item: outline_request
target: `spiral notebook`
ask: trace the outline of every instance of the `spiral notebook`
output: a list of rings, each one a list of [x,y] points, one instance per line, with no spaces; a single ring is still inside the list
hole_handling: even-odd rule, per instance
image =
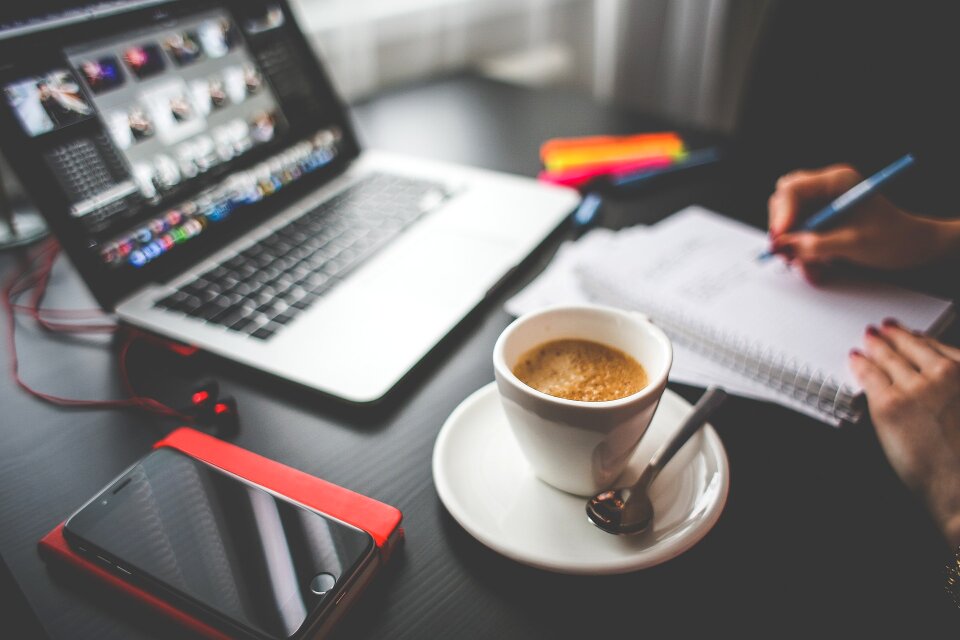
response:
[[[593,248],[578,252],[568,247],[565,278],[553,273],[554,282],[565,281],[566,293],[548,302],[545,288],[523,293],[508,304],[508,310],[523,311],[542,304],[573,302],[577,294],[583,299],[643,311],[669,334],[675,345],[675,366],[682,381],[724,385],[743,395],[776,401],[833,424],[860,419],[863,408],[858,399],[861,390],[847,367],[847,355],[851,347],[861,346],[864,328],[893,316],[906,326],[936,334],[954,317],[951,302],[882,283],[858,280],[838,281],[815,288],[778,261],[757,262],[756,257],[768,245],[765,233],[699,207],[690,207],[651,227],[614,232],[606,231],[587,242]]]

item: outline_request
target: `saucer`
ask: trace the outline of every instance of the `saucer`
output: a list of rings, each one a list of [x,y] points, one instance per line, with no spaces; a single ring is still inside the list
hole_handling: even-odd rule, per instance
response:
[[[715,430],[707,424],[678,452],[649,489],[656,517],[650,530],[635,536],[616,536],[601,531],[588,521],[585,510],[586,498],[560,491],[538,479],[521,453],[503,413],[495,382],[475,391],[456,408],[444,424],[436,440],[432,463],[434,481],[439,497],[455,520],[482,544],[512,559],[539,568],[569,574],[614,574],[639,570],[667,561],[692,547],[714,526],[725,504],[729,485],[729,469],[725,450]],[[665,391],[656,414],[636,453],[616,486],[630,485],[668,434],[674,431],[692,406],[669,389]]]

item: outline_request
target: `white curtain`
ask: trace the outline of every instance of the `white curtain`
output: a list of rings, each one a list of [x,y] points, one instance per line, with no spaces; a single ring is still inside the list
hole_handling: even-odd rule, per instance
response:
[[[663,115],[676,122],[718,130],[730,130],[734,123],[742,90],[750,67],[751,57],[770,0],[597,0],[595,95],[626,104],[643,111]],[[603,34],[616,33],[612,39],[605,39]]]
[[[585,30],[589,39],[593,2],[589,0],[296,0],[302,23],[311,33],[329,68],[340,91],[349,99],[365,96],[383,87],[465,68],[490,68],[494,72],[517,75],[527,70],[528,80],[537,75],[555,81],[570,82],[587,74],[589,60],[575,59],[570,50],[574,47],[590,53],[577,30]]]

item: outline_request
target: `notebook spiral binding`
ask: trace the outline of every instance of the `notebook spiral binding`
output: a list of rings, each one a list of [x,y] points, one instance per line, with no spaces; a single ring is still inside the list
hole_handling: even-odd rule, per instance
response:
[[[825,413],[850,422],[856,422],[862,416],[862,409],[857,406],[857,393],[849,387],[822,373],[811,369],[799,361],[731,332],[720,331],[703,323],[690,320],[681,316],[675,319],[662,314],[654,314],[652,318],[674,340],[748,377],[786,394]]]
[[[633,308],[646,314],[673,340],[747,377],[788,395],[826,414],[845,421],[856,422],[862,417],[863,409],[858,400],[859,394],[851,388],[820,371],[812,370],[799,360],[731,331],[724,331],[646,300],[641,306],[624,299],[623,292],[615,292],[603,282],[594,279],[586,289],[597,302],[622,306],[625,301]]]

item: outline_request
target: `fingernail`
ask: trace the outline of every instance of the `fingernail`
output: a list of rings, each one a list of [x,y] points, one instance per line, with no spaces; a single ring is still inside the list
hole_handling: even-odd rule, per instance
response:
[[[879,331],[876,326],[870,325],[866,328],[866,334],[876,337],[880,335]]]
[[[863,356],[863,354],[859,349],[853,348],[849,350],[849,356],[852,357],[859,357]]]
[[[883,319],[881,324],[885,327],[900,327],[900,323],[896,319],[888,317]]]

